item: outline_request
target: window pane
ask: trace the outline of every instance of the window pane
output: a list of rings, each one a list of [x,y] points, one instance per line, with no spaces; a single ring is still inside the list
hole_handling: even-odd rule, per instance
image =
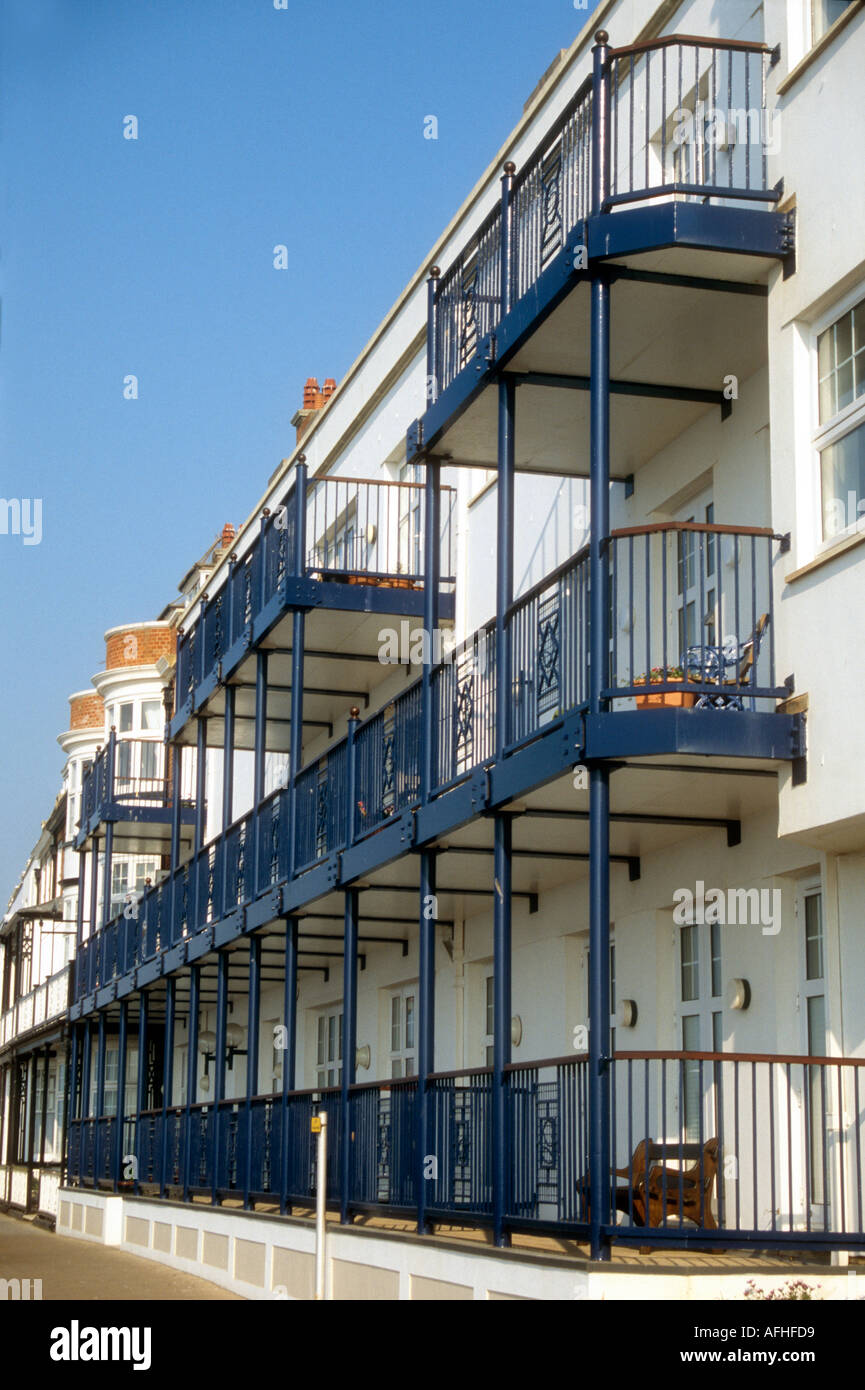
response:
[[[711,939],[711,993],[713,997],[719,997],[723,992],[723,985],[721,963],[721,927],[719,922],[713,922],[710,927]]]
[[[818,980],[824,978],[822,907],[822,898],[820,893],[807,895],[804,901],[805,911],[806,967],[806,980]]]
[[[158,780],[161,775],[161,752],[163,745],[153,742],[147,742],[142,745],[141,752],[141,773],[142,779],[152,781]]]
[[[719,1052],[723,1051],[723,1013],[719,1011],[712,1014],[712,1051]],[[719,1067],[723,1064],[718,1063]]]
[[[395,1052],[399,1051],[401,1046],[400,1033],[400,1011],[401,1001],[399,996],[394,996],[391,1000],[391,1050]]]
[[[486,980],[486,1034],[491,1037],[494,1032],[494,976],[488,976]]]
[[[328,1032],[328,1040],[327,1059],[329,1062],[335,1060],[336,1017],[332,1015],[327,1018]]]
[[[156,701],[145,700],[142,705],[142,729],[148,731],[159,731],[163,728],[164,722],[163,709],[161,701]]]
[[[414,996],[407,996],[405,1002],[405,1045],[406,1049],[411,1049],[415,1046],[414,1033]]]
[[[128,732],[132,730],[133,724],[132,720],[133,714],[133,707],[132,703],[124,703],[119,706],[119,722],[118,727],[120,732]]]
[[[808,1051],[811,1056],[827,1056],[825,1016],[825,999],[823,995],[809,997],[807,1001]]]
[[[699,998],[698,966],[698,937],[696,925],[682,927],[680,939],[681,945],[681,998],[683,1002],[693,1001]]]
[[[856,428],[839,440],[821,451],[821,472],[824,538],[828,538],[855,523],[863,513],[859,511],[859,503],[865,500],[865,423]]]
[[[849,6],[853,0],[812,0],[812,43],[816,43],[822,36]]]

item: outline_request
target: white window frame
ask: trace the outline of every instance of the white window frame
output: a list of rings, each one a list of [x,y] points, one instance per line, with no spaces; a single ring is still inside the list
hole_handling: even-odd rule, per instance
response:
[[[865,299],[865,280],[836,303],[811,326],[809,345],[809,367],[811,414],[810,464],[811,468],[810,492],[816,518],[814,552],[818,556],[833,548],[849,537],[865,531],[865,509],[852,523],[830,536],[824,536],[825,519],[823,514],[821,453],[829,446],[837,442],[860,425],[865,425],[865,394],[855,399],[824,424],[820,421],[818,340],[820,336]]]
[[[344,1003],[340,1000],[316,1011],[315,1018],[314,1053],[315,1059],[314,1066],[315,1078],[314,1085],[317,1090],[341,1084],[344,1046]],[[323,1020],[325,1024],[325,1036],[326,1052],[329,1039],[329,1023],[331,1019],[335,1020],[336,1058],[326,1057],[323,1063],[319,1061],[319,1036]],[[327,1074],[332,1072],[336,1074],[332,1081]]]
[[[417,1029],[418,981],[413,981],[401,987],[389,990],[386,995],[387,1007],[386,1017],[388,1066],[390,1076],[393,1080],[417,1074]],[[399,1000],[399,1045],[394,1049],[393,1029],[394,1023],[393,1008]],[[412,1000],[412,1043],[408,1042],[406,1023],[407,1019],[406,1000]]]

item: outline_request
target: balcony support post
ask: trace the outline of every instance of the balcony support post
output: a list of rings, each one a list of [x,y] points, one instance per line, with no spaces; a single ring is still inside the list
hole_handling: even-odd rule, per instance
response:
[[[508,742],[509,710],[511,684],[510,674],[508,618],[513,599],[513,577],[515,442],[515,385],[512,377],[506,377],[498,383],[498,467],[497,490],[497,586],[495,640],[496,736],[496,754],[501,759]]]
[[[94,938],[97,930],[98,912],[99,851],[99,835],[94,835],[92,843],[91,854],[90,910],[89,933],[90,938]],[[88,956],[88,972],[89,978],[86,983],[85,992],[95,991],[96,961],[95,941],[93,941]]]
[[[171,757],[171,832],[170,855],[171,891],[170,909],[171,913],[171,940],[173,946],[181,937],[178,905],[180,888],[178,870],[180,859],[182,815],[182,745],[178,743],[174,745],[166,744],[165,758]]]
[[[493,1154],[493,1243],[502,1248],[510,1245],[510,1236],[505,1228],[512,1163],[507,1089],[508,1079],[504,1069],[511,1062],[511,945],[512,815],[500,814],[494,818],[494,918],[493,926],[494,968],[494,1018],[492,1104]]]
[[[86,850],[82,849],[78,851],[78,886],[76,912],[76,941],[74,965],[75,983],[74,998],[78,1001],[86,991],[85,985],[80,968],[80,962],[83,937],[84,915],[84,902],[86,883],[86,875],[87,855]]]
[[[609,903],[610,898],[609,767],[601,762],[590,765],[589,962],[589,1140],[590,1258],[605,1261],[610,1259],[610,1241],[604,1230],[610,1223],[610,1002]],[[591,714],[599,716],[608,705],[602,693],[608,683],[610,624],[609,602],[610,376],[610,282],[603,274],[595,274],[591,281],[590,492],[590,650],[589,697]],[[607,114],[609,94],[607,35],[602,29],[596,36],[594,52],[593,213],[602,212],[608,184]]]
[[[189,925],[190,934],[198,929],[203,923],[200,899],[201,895],[201,884],[200,859],[204,843],[206,820],[206,784],[207,722],[206,718],[199,716],[197,721],[196,738],[196,794],[194,836],[194,848],[191,871],[194,876],[192,899],[194,916]]]
[[[345,894],[343,1013],[344,1018],[341,1096],[340,1171],[340,1220],[342,1224],[350,1224],[351,1144],[350,1088],[354,1085],[356,1076],[357,1018],[357,992],[359,891],[350,887]]]
[[[128,1038],[128,1022],[129,1006],[128,999],[123,999],[120,1005],[120,1014],[118,1032],[118,1071],[117,1094],[115,1113],[115,1142],[112,1166],[113,1190],[117,1193],[123,1172],[123,1144],[125,1113],[125,1085]]]
[[[501,182],[501,188],[500,295],[501,319],[509,313],[512,306],[513,278],[514,226],[512,192],[516,167],[513,161],[509,161],[505,164]]]
[[[31,1208],[31,1200],[32,1178],[35,1155],[35,1136],[37,1076],[38,1072],[39,1052],[35,1049],[27,1064],[27,1076],[24,1087],[29,1088],[29,1121],[27,1130],[25,1164],[28,1170],[25,1209],[29,1212]]]
[[[234,764],[236,687],[228,684],[225,688],[224,734],[223,747],[222,832],[221,852],[222,856],[222,876],[218,889],[223,915],[228,909],[228,888],[229,860],[227,850],[227,833],[232,822],[234,793]]]
[[[102,927],[107,926],[111,919],[111,894],[114,836],[114,823],[110,821],[106,823],[105,839],[103,883]]]
[[[70,1039],[67,1049],[67,1101],[64,1117],[64,1132],[61,1147],[61,1187],[67,1184],[71,1176],[67,1159],[69,1138],[72,1124],[77,1119],[80,1112],[77,1094],[81,1028],[79,1024],[73,1024],[70,1030]],[[79,1128],[79,1168],[80,1164],[80,1126]]]
[[[288,1096],[295,1088],[297,1008],[298,926],[296,917],[285,917],[284,1000],[282,1070],[282,1170],[280,1188],[280,1211],[284,1214],[291,1209],[288,1203],[289,1148]]]
[[[42,1103],[40,1121],[40,1149],[39,1156],[40,1168],[44,1164],[45,1158],[46,1129],[47,1125],[48,1078],[50,1067],[50,1056],[51,1052],[50,1045],[46,1045],[43,1055],[44,1064],[43,1071]]]
[[[211,1196],[213,1205],[218,1205],[220,1142],[220,1104],[224,1096],[225,1084],[226,1040],[230,958],[227,952],[221,950],[217,956],[217,991],[215,1061],[214,1066],[214,1091],[213,1100]]]
[[[166,1012],[164,1033],[163,1083],[162,1129],[160,1162],[160,1196],[164,1196],[168,1185],[167,1180],[169,1147],[168,1140],[168,1110],[173,1102],[174,1050],[176,1023],[176,1000],[177,978],[174,974],[166,978]]]
[[[432,671],[436,656],[439,621],[440,567],[440,469],[439,463],[428,458],[425,463],[424,562],[424,637],[422,674],[421,773],[420,799],[425,804],[430,798],[434,780],[434,717],[432,695]]]
[[[253,810],[252,822],[253,834],[253,852],[251,858],[251,892],[247,892],[247,896],[254,897],[259,885],[259,861],[262,836],[260,823],[261,807],[264,797],[267,738],[267,687],[268,653],[260,648],[256,654],[255,727]]]
[[[101,1010],[98,1015],[97,1030],[97,1060],[96,1083],[96,1128],[95,1126],[97,1163],[94,1169],[94,1185],[98,1186],[98,1182],[102,1174],[102,1166],[105,1160],[99,1141],[100,1135],[100,1125],[105,1109],[104,1095],[105,1090],[106,1052],[106,1019],[105,1010]]]
[[[185,1133],[183,1175],[183,1200],[188,1202],[190,1189],[192,1134],[191,1109],[196,1100],[197,1088],[199,1021],[201,990],[201,966],[193,965],[190,970],[190,991],[187,1036],[188,1049],[187,1054],[187,1073],[186,1100],[184,1118]]]
[[[428,1092],[428,1076],[434,1069],[435,1037],[434,1019],[435,1001],[435,931],[437,923],[436,874],[436,851],[423,850],[420,857],[419,953],[416,1121],[417,1125],[416,1184],[417,1206],[417,1229],[419,1234],[429,1234],[430,1226],[426,1216],[426,1184],[428,1180],[426,1165],[432,1132],[430,1109],[431,1098]]]
[[[262,944],[261,937],[254,935],[249,938],[249,973],[247,1039],[247,1068],[245,1108],[246,1142],[244,1181],[244,1207],[249,1209],[250,1203],[253,1146],[252,1099],[258,1092],[258,1076],[260,1020],[261,972],[261,958]]]
[[[81,1091],[80,1114],[82,1121],[88,1118],[90,1103],[90,1084],[92,1053],[92,1033],[90,1019],[83,1023],[81,1044],[82,1050],[81,1077]]]
[[[136,1158],[134,1188],[136,1195],[140,1189],[140,1175],[138,1166],[141,1150],[141,1117],[147,1102],[147,1061],[149,1042],[149,998],[145,990],[139,993],[138,1065],[136,1093],[135,1142],[135,1154]]]

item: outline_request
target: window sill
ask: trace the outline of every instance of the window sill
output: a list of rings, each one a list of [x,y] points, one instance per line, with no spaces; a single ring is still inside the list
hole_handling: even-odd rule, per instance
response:
[[[798,569],[785,576],[785,581],[788,585],[794,582],[860,545],[865,543],[865,530],[846,537],[832,546]]]
[[[837,36],[850,24],[856,15],[860,13],[865,5],[865,0],[855,0],[854,4],[838,18],[816,43],[779,83],[777,89],[778,96],[785,95],[795,84],[798,80],[832,44]]]

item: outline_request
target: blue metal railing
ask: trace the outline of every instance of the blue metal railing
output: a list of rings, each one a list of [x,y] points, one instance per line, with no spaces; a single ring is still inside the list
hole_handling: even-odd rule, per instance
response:
[[[508,198],[491,211],[458,255],[436,281],[428,347],[428,371],[439,395],[474,358],[502,319],[504,310],[526,295],[592,211],[607,213],[622,205],[661,198],[721,203],[746,201],[773,206],[781,194],[768,186],[768,152],[775,134],[767,106],[766,74],[774,58],[767,45],[672,35],[608,51],[605,67],[602,158],[606,191],[599,209],[592,208],[592,165],[594,150],[592,78],[584,83],[514,177]],[[503,205],[510,222],[510,257],[504,281],[501,260]]]
[[[176,710],[184,709],[204,680],[219,677],[220,666],[235,644],[252,642],[253,624],[267,607],[284,596],[287,578],[296,574],[332,582],[373,584],[377,587],[422,589],[425,569],[424,552],[425,498],[423,484],[325,476],[307,481],[302,523],[306,539],[304,555],[298,553],[299,512],[294,483],[276,510],[263,513],[260,533],[242,559],[230,563],[227,581],[215,594],[202,594],[199,618],[178,636]],[[442,593],[452,591],[454,582],[453,522],[455,507],[455,489],[441,488],[440,568]]]
[[[660,524],[613,531],[610,542],[611,651],[605,695],[619,708],[622,697],[634,697],[639,705],[668,703],[672,695],[681,703],[702,708],[769,710],[790,691],[776,683],[774,669],[774,608],[772,567],[781,537],[764,528],[724,526],[689,522]]]
[[[610,1233],[620,1242],[678,1245],[696,1240],[771,1248],[865,1248],[863,1094],[865,1059],[727,1053],[619,1052],[611,1059]],[[492,1214],[492,1069],[430,1075],[422,1093],[415,1077],[350,1087],[350,1207],[414,1210],[418,1197],[417,1106],[429,1106],[429,1154],[424,1156],[426,1212],[437,1220],[487,1224]],[[134,1131],[139,1183],[183,1186],[187,1152],[189,1188],[219,1194],[249,1191],[256,1199],[311,1207],[315,1191],[315,1142],[309,1120],[323,1109],[328,1111],[328,1201],[338,1200],[343,1138],[338,1087],[226,1101],[142,1112]],[[577,1056],[509,1065],[505,1070],[508,1160],[504,1208],[508,1228],[586,1234],[592,1200],[588,1176],[589,1133],[588,1058]],[[116,1171],[115,1116],[72,1118],[69,1131],[69,1182],[90,1186],[123,1180]]]

